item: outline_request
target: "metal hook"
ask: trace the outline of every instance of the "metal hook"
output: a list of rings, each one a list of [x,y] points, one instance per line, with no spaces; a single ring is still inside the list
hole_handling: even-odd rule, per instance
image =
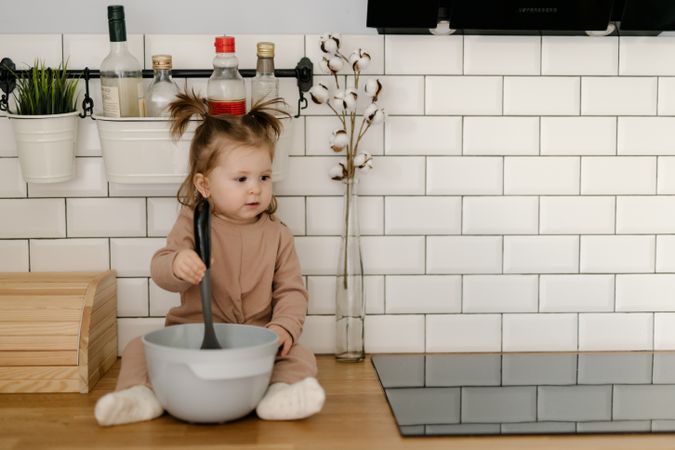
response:
[[[88,67],[85,67],[83,73],[85,85],[85,95],[82,104],[83,111],[79,115],[79,117],[84,118],[88,115],[92,116],[93,112],[93,108],[94,104],[93,99],[89,95],[89,89],[90,71]]]
[[[16,66],[10,58],[3,58],[0,62],[0,88],[4,93],[0,98],[0,111],[8,111],[9,103],[9,95],[14,89],[16,85],[16,76],[15,72]]]
[[[306,109],[308,106],[308,101],[306,97],[305,99],[303,92],[299,90],[298,107],[298,111],[294,118],[299,118],[301,114],[301,110]]]

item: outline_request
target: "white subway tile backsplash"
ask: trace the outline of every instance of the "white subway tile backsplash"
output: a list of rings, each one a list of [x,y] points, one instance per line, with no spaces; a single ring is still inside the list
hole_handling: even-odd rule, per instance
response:
[[[307,117],[306,142],[306,155],[330,156],[335,155],[344,156],[344,151],[340,153],[335,153],[330,147],[329,141],[333,131],[342,128],[341,124],[337,117],[329,117],[318,116],[314,117]],[[379,126],[372,126],[366,133],[359,143],[358,148],[359,152],[366,152],[380,156],[383,152],[383,127]],[[357,124],[358,127],[361,119],[359,118]]]
[[[675,157],[664,157],[657,157],[657,194],[675,194]]]
[[[48,67],[57,68],[62,61],[62,35],[58,34],[0,34],[0,48],[2,48],[2,57],[12,59],[18,71],[34,65],[36,58]]]
[[[654,350],[671,350],[675,349],[675,314],[671,313],[656,313],[654,316]]]
[[[657,85],[657,79],[649,77],[581,77],[581,115],[656,115]]]
[[[671,274],[646,274],[622,275],[616,275],[616,311],[628,312],[641,311],[645,312],[650,311],[675,311],[675,304],[672,300],[672,293],[675,287],[675,275]]]
[[[607,350],[652,350],[653,328],[653,315],[645,313],[584,313],[579,315],[579,350],[584,351]]]
[[[344,187],[340,182],[332,181],[328,174],[330,169],[339,162],[343,162],[344,157],[304,157],[297,156],[293,157],[289,157],[289,162],[285,179],[274,184],[274,190],[276,195],[342,195]]]
[[[438,234],[461,234],[461,197],[386,197],[385,201],[384,216],[386,234],[423,234],[427,235]]]
[[[385,74],[417,74],[421,73],[432,74],[461,74],[463,65],[463,36],[407,35],[386,35],[384,42],[384,54]]]
[[[383,108],[386,115],[420,115],[424,114],[425,93],[425,79],[421,76],[387,76],[379,78],[383,86],[382,91],[378,98],[378,105]],[[370,104],[371,99],[363,95],[360,96],[357,112],[362,111]],[[360,82],[360,86],[365,85],[369,77],[363,77]],[[353,87],[353,77],[348,77],[348,85]]]
[[[539,75],[541,71],[541,42],[539,36],[472,36],[464,36],[464,73],[468,75]]]
[[[675,117],[618,117],[618,155],[675,155],[675,147],[672,142],[675,137],[675,133],[673,129],[675,126]]]
[[[147,205],[148,227],[148,236],[159,236],[163,237],[167,235],[173,226],[178,216],[180,205],[175,198],[147,198]]]
[[[542,75],[618,75],[619,38],[615,36],[602,37],[598,36],[542,36]]]
[[[620,38],[619,55],[619,75],[675,75],[675,64],[670,57],[675,49],[675,37],[669,36],[650,37],[642,36],[624,36]]]
[[[152,68],[152,55],[159,54],[171,54],[173,68],[178,69],[208,69],[213,67],[212,61],[215,55],[214,46],[214,35],[210,34],[198,35],[157,35],[149,34],[145,36],[145,56],[143,60],[145,67]],[[237,52],[238,57],[240,52]]]
[[[326,236],[328,237],[295,237],[295,243],[296,251],[300,260],[302,273],[308,275],[335,275],[337,272],[340,241],[340,237]]]
[[[3,112],[0,112],[0,136],[3,136],[3,139],[0,139],[0,157],[17,157],[16,142],[11,122],[4,114]]]
[[[479,76],[427,76],[426,80],[425,95],[426,107],[424,112],[428,115],[500,115],[502,111],[503,91],[503,77]]]
[[[335,315],[336,289],[336,277],[332,275],[330,276],[309,276],[307,284],[309,295],[308,314],[312,314],[319,315],[324,314]],[[385,303],[384,299],[385,287],[384,276],[363,276],[364,292],[367,314],[384,314],[385,310]]]
[[[675,77],[658,77],[658,109],[657,114],[669,116],[675,115]]]
[[[615,215],[615,201],[613,197],[603,196],[596,197],[590,196],[553,196],[540,198],[540,234],[610,234],[614,233]]]
[[[505,314],[503,318],[503,351],[577,351],[577,314]]]
[[[366,317],[365,324],[365,352],[370,353],[407,352],[423,352],[425,345],[425,320],[423,315],[371,315]]]
[[[616,118],[612,117],[541,117],[541,155],[616,155],[617,140],[616,135]]]
[[[656,194],[656,157],[581,157],[581,195],[623,194]]]
[[[294,69],[302,57],[305,56],[305,36],[298,34],[273,35],[267,34],[235,34],[236,53],[240,61],[240,68],[245,69],[255,69],[257,60],[257,51],[256,47],[258,42],[271,42],[275,43],[274,56],[275,69]],[[207,47],[213,51],[213,36]],[[213,53],[210,60],[210,62],[213,58]],[[211,68],[212,64],[206,67]],[[146,50],[146,55],[150,53]],[[188,49],[192,51],[193,47]]]
[[[118,355],[121,356],[124,349],[130,341],[137,337],[141,336],[164,327],[164,318],[118,318]]]
[[[386,155],[459,155],[462,151],[462,119],[458,117],[389,116],[384,125],[384,150]]]
[[[425,252],[424,236],[366,236],[361,238],[362,254],[365,274],[424,274]]]
[[[415,313],[452,313],[461,312],[462,286],[461,277],[457,275],[435,276],[386,276],[385,287],[388,294],[386,309],[386,314]]]
[[[416,195],[423,194],[425,189],[425,157],[407,157],[385,156],[383,157],[374,157],[373,160],[374,169],[361,177],[359,192],[364,195]],[[396,180],[396,183],[392,184],[391,180]]]
[[[675,228],[675,197],[647,196],[628,196],[624,197],[617,197],[617,234],[664,233],[672,233]]]
[[[497,195],[503,193],[503,157],[472,157],[427,157],[427,195]]]
[[[63,34],[63,55],[64,59],[68,60],[68,67],[74,70],[83,69],[87,67],[92,70],[98,70],[103,60],[110,51],[110,39],[107,33],[103,34]],[[138,61],[143,67],[144,61],[144,36],[141,34],[127,34],[127,38],[128,48],[130,52]],[[145,68],[152,69],[151,58],[150,64],[146,64]]]
[[[533,117],[464,117],[464,155],[535,155],[539,153],[539,118]]]
[[[660,235],[656,237],[656,272],[675,272],[675,235]]]
[[[68,237],[126,236],[146,236],[146,199],[125,198],[115,199],[90,199],[67,199]]]
[[[117,278],[117,311],[118,317],[147,317],[149,308],[148,297],[148,278]]]
[[[156,285],[152,279],[149,279],[149,315],[153,317],[165,317],[171,308],[175,307],[180,305],[180,293],[170,292],[165,290]]]
[[[463,234],[536,234],[538,227],[538,199],[534,197],[517,197],[464,197],[463,212]]]
[[[579,269],[579,236],[504,236],[504,273],[577,273]]]
[[[463,279],[462,304],[462,313],[495,313],[518,312],[536,312],[538,301],[538,281],[536,275],[464,275]]]
[[[306,201],[307,207],[307,235],[341,235],[344,229],[344,197],[308,197]],[[379,197],[360,196],[358,201],[359,205],[358,209],[360,230],[361,235],[383,234],[383,199]]]
[[[579,115],[580,78],[576,77],[504,77],[504,115]]]
[[[29,272],[29,251],[28,240],[0,240],[0,272]]]
[[[427,241],[427,259],[426,263],[427,273],[437,274],[441,273],[458,274],[485,273],[500,273],[502,269],[502,236],[428,236]]]
[[[426,315],[426,352],[494,352],[501,351],[501,331],[502,315],[496,314],[454,314],[450,315]]]
[[[68,181],[56,183],[30,183],[28,186],[28,193],[30,197],[105,197],[108,193],[108,186],[102,158],[94,157],[84,157],[82,158],[76,158],[76,170],[74,178]]]
[[[310,316],[306,317],[304,324],[302,333],[299,340],[299,343],[306,346],[316,354],[335,354],[335,349],[336,333],[335,316]]]
[[[0,197],[5,198],[15,198],[26,197],[27,190],[25,181],[21,172],[20,163],[18,158],[0,158]]]
[[[0,199],[0,238],[53,238],[66,236],[66,216],[64,199]]]
[[[166,240],[162,238],[114,238],[110,240],[111,256],[111,269],[116,270],[119,277],[146,277],[150,276],[150,267],[151,259],[154,253],[166,244]]]
[[[635,273],[654,272],[655,250],[655,236],[634,236],[624,235],[622,236],[581,236],[580,251],[580,273]]]
[[[614,275],[571,275],[541,275],[540,280],[540,312],[593,312],[614,311]]]
[[[340,52],[348,59],[352,52],[360,48],[367,51],[371,57],[370,63],[363,71],[364,74],[384,74],[384,36],[376,35],[365,35],[345,34],[340,37]],[[320,62],[324,55],[320,47],[320,39],[321,35],[305,35],[305,55],[312,60],[315,70],[320,67]],[[339,73],[344,74],[352,74],[350,64],[345,64]]]
[[[170,197],[175,198],[180,184],[127,184],[109,183],[109,197]]]
[[[305,222],[306,212],[305,204],[306,202],[305,197],[277,197],[277,206],[278,208],[275,214],[290,230],[295,235],[304,235],[306,232]]]
[[[576,157],[504,157],[504,195],[561,194],[579,194],[580,160]]]
[[[109,244],[108,239],[31,239],[30,244],[31,271],[38,272],[96,271],[104,271],[110,269]]]

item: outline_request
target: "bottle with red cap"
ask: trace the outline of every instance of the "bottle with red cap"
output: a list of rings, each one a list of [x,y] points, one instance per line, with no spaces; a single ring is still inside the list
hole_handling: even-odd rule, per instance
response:
[[[243,115],[246,111],[246,96],[245,83],[238,70],[239,61],[235,54],[235,40],[233,36],[217,36],[214,43],[216,51],[216,55],[213,61],[214,70],[207,84],[207,96],[209,113],[215,115],[227,114],[236,115]]]

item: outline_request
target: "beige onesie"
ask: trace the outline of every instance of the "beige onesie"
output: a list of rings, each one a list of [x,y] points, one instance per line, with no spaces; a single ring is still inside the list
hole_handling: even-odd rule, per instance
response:
[[[277,355],[270,382],[292,383],[308,377],[315,377],[317,372],[315,356],[308,348],[297,343],[305,319],[308,296],[301,275],[300,266],[290,230],[277,219],[273,219],[264,212],[254,224],[234,224],[216,216],[211,217],[211,250],[212,258],[211,271],[213,298],[212,309],[214,322],[245,324],[261,326],[279,325],[288,331],[294,342],[288,354],[283,357]],[[167,290],[181,293],[181,305],[171,309],[167,315],[165,325],[203,322],[199,287],[176,278],[171,267],[179,249],[194,248],[192,209],[183,207],[175,224],[167,238],[167,245],[154,254],[151,264],[151,275],[157,285]],[[121,390],[139,384],[150,386],[146,367],[142,341],[137,337],[129,343],[123,353],[121,367],[116,390]]]

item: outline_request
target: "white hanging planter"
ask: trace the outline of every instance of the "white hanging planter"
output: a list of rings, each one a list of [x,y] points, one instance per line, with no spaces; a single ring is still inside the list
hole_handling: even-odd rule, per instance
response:
[[[126,117],[122,118],[98,116],[94,116],[97,125],[107,177],[110,182],[127,184],[180,183],[184,180],[188,173],[189,146],[194,134],[197,121],[191,121],[184,135],[176,142],[170,136],[170,119],[161,117]]]
[[[75,153],[79,113],[75,111],[70,113],[47,115],[26,115],[8,114],[7,116],[11,121],[17,145],[17,152],[23,176],[28,183],[52,183],[70,180],[75,175]]]

